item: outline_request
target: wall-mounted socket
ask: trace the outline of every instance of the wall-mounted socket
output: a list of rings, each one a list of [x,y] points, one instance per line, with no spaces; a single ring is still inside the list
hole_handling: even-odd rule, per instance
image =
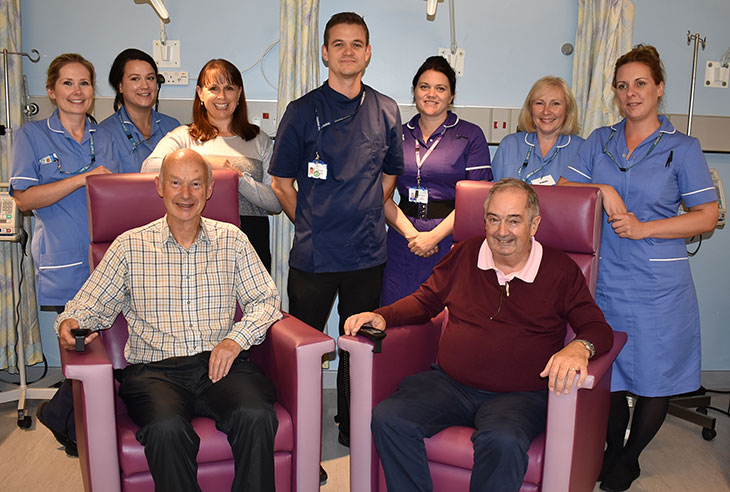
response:
[[[162,71],[158,72],[165,77],[165,84],[172,85],[188,85],[189,79],[188,72],[184,71]]]

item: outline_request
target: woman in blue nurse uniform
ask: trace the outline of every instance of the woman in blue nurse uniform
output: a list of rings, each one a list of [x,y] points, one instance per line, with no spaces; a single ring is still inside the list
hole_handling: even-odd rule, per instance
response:
[[[46,87],[49,97],[58,108],[48,119],[29,123],[19,129],[14,139],[10,190],[19,209],[23,211],[32,210],[36,217],[32,246],[39,305],[61,307],[74,296],[89,275],[88,250],[90,241],[85,190],[86,177],[90,175],[117,172],[117,164],[113,157],[111,137],[107,132],[97,127],[88,114],[93,104],[95,75],[93,65],[79,54],[62,54],[52,61],[48,69]]]
[[[401,198],[397,206],[391,197],[385,201],[386,219],[390,227],[387,236],[388,259],[384,272],[381,304],[387,305],[412,293],[429,277],[435,265],[451,249],[454,218],[455,185],[458,180],[491,180],[489,149],[482,130],[475,124],[462,120],[449,110],[454,98],[456,81],[455,72],[443,57],[433,56],[426,59],[416,73],[412,82],[413,97],[419,113],[403,126],[404,173],[397,178],[396,185]]]
[[[625,119],[617,124],[595,130],[581,147],[576,162],[570,164],[559,184],[592,183],[602,190],[605,216],[608,223],[603,229],[596,300],[613,329],[628,332],[628,341],[613,367],[611,406],[604,464],[599,478],[603,491],[625,491],[640,474],[638,456],[659,429],[666,415],[670,396],[696,390],[700,385],[700,335],[697,299],[691,276],[684,238],[713,230],[718,216],[717,195],[698,141],[677,131],[666,117],[657,114],[658,103],[664,91],[664,70],[654,47],[639,45],[616,61],[613,85],[620,109]],[[629,440],[623,443],[629,417],[626,393],[637,394]],[[676,216],[681,201],[688,213]]]
[[[119,172],[140,172],[143,161],[151,154],[157,144],[167,133],[180,125],[179,120],[158,112],[154,108],[158,100],[159,88],[157,81],[158,69],[153,59],[146,53],[138,49],[130,48],[121,52],[113,62],[109,75],[109,82],[116,92],[114,103],[114,113],[98,125],[112,134],[115,144],[115,158],[119,164]]]
[[[522,131],[506,136],[500,143],[492,163],[492,172],[496,181],[505,177],[515,177],[531,184],[555,185],[560,177],[565,166],[574,161],[579,146],[583,139],[577,135],[578,125],[576,102],[570,88],[562,78],[551,76],[546,76],[537,81],[532,87],[525,100],[520,114],[518,126]]]
[[[113,157],[113,143],[109,134],[97,126],[88,115],[93,103],[95,76],[93,65],[78,54],[63,54],[54,59],[48,67],[46,89],[57,109],[48,119],[29,123],[21,127],[15,135],[10,183],[10,190],[20,211],[33,211],[35,218],[32,246],[38,302],[61,312],[65,303],[73,297],[89,275],[88,250],[90,243],[85,189],[86,177],[90,175],[117,172],[117,164]],[[77,456],[74,425],[72,384],[66,380],[52,400],[41,404],[37,411],[37,418],[50,429],[69,455]]]

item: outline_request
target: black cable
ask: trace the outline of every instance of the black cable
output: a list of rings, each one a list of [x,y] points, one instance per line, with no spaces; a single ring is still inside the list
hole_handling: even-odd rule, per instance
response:
[[[688,249],[687,252],[689,257],[694,257],[699,251],[702,244],[702,235],[699,235],[699,240],[696,249],[692,252],[691,253]],[[696,237],[698,236],[691,236],[690,241]]]

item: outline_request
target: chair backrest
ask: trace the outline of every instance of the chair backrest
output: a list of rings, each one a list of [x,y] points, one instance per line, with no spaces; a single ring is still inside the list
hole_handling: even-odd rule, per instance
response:
[[[539,199],[541,221],[535,238],[543,244],[564,251],[578,264],[586,278],[591,293],[595,295],[602,226],[602,200],[599,188],[584,187],[552,186],[534,185]],[[483,204],[494,183],[483,181],[459,181],[456,190],[455,220],[453,238],[455,242],[472,237],[485,235],[485,225]]]
[[[121,173],[119,174],[95,175],[87,177],[86,185],[91,243],[89,251],[91,269],[95,268],[114,239],[125,231],[142,226],[162,217],[165,213],[164,203],[157,193],[154,180],[156,173]],[[203,216],[213,219],[240,225],[240,218],[238,214],[238,174],[231,170],[215,170],[214,175],[214,190],[204,209]],[[102,337],[114,368],[125,367],[124,349],[128,336],[126,323],[121,315],[110,329],[102,332]]]

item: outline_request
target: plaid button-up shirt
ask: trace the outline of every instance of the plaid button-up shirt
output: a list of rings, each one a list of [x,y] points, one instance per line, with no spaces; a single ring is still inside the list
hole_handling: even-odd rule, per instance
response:
[[[125,232],[114,241],[93,273],[56,321],[56,331],[62,320],[75,318],[81,327],[96,330],[109,328],[121,310],[129,324],[129,337],[125,349],[125,358],[131,363],[155,361],[177,356],[188,356],[212,349],[225,338],[233,339],[245,350],[263,341],[269,326],[281,317],[279,292],[244,234],[233,225],[204,218],[197,238],[187,251],[172,236],[165,217],[145,226]],[[244,315],[240,321],[233,323],[237,301]]]

